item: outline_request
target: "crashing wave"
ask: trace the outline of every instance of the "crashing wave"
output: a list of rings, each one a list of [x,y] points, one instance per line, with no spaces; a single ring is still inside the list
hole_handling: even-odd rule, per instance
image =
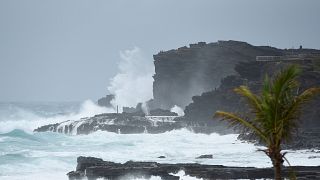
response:
[[[48,131],[69,134],[75,135],[80,134],[88,134],[99,130],[103,131],[107,131],[117,133],[125,134],[148,133],[162,133],[164,132],[182,128],[181,124],[173,120],[178,116],[137,116],[132,114],[126,113],[119,114],[117,113],[104,113],[88,118],[81,118],[80,120],[72,121],[70,120],[59,123],[52,124],[41,126],[34,130],[36,132],[44,132]]]

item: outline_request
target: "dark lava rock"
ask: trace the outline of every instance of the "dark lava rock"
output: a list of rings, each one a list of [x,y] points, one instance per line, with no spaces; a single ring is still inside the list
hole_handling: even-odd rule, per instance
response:
[[[198,157],[195,158],[197,159],[212,159],[213,157],[213,155],[209,154],[211,155],[207,154],[209,155],[201,155]]]
[[[279,49],[268,47],[253,46],[245,42],[235,41],[217,41],[219,42],[210,43],[200,42],[196,44],[190,44],[189,47],[183,47],[167,51],[162,51],[155,55],[154,56],[155,71],[153,87],[153,92],[155,104],[162,109],[171,109],[175,104],[183,108],[190,103],[192,97],[211,90],[219,86],[221,79],[227,76],[236,74],[234,68],[237,63],[248,61],[255,61],[256,56],[269,55],[282,55],[283,51]]]
[[[195,133],[209,133],[216,132],[220,134],[234,133],[224,122],[218,121],[214,121],[212,117],[217,110],[221,110],[235,112],[246,112],[247,107],[242,99],[232,91],[233,89],[241,85],[248,85],[252,91],[259,93],[265,74],[273,75],[280,69],[289,64],[298,64],[302,67],[303,72],[299,80],[301,84],[300,92],[309,87],[320,86],[320,60],[307,60],[268,62],[256,62],[256,56],[274,56],[291,55],[314,54],[320,54],[320,50],[312,49],[281,49],[265,46],[254,46],[244,42],[234,41],[217,41],[219,42],[209,44],[202,42],[172,50],[160,52],[154,56],[155,71],[153,89],[154,98],[152,101],[153,106],[168,109],[175,105],[185,108],[185,116],[179,119],[183,122]],[[319,97],[304,109],[301,119],[301,128],[320,128],[320,99]],[[319,148],[318,143],[314,143],[310,137],[308,141],[301,141],[292,146],[302,149],[316,146]]]
[[[115,180],[119,180],[125,177],[131,177],[128,179],[141,178],[149,178],[152,176],[159,176],[164,180],[177,180],[180,178],[174,174],[183,169],[187,175],[208,180],[219,179],[261,179],[265,178],[272,179],[274,172],[272,168],[235,167],[230,167],[218,165],[204,165],[192,163],[190,164],[186,163],[182,164],[162,164],[155,162],[139,162],[129,161],[123,164],[104,161],[98,158],[87,157],[78,157],[78,167],[76,171],[72,171],[67,174],[70,180],[79,180],[82,178],[86,178],[90,180],[94,180],[99,178],[103,178]],[[293,168],[298,179],[320,179],[320,166],[294,166]],[[289,177],[290,168],[284,166],[283,171],[283,177]]]
[[[172,112],[169,110],[165,110],[157,108],[157,109],[150,110],[149,115],[152,116],[178,116],[178,114],[174,112]]]
[[[312,156],[308,157],[308,159],[311,159],[320,158],[320,156]]]
[[[256,62],[243,62],[235,67],[239,75],[235,75],[229,76],[221,80],[221,85],[214,90],[204,93],[200,96],[194,96],[191,103],[185,108],[185,116],[180,118],[181,121],[186,122],[189,126],[193,126],[197,125],[203,129],[205,127],[212,127],[213,132],[216,132],[221,134],[230,133],[230,127],[223,121],[218,121],[220,120],[212,117],[217,110],[221,110],[229,112],[236,112],[246,114],[250,117],[246,103],[240,96],[234,93],[233,89],[242,85],[247,85],[255,93],[259,94],[262,87],[263,78],[265,74],[273,75],[282,68],[291,64],[299,64],[302,70],[302,73],[299,80],[300,84],[300,92],[311,87],[320,87],[320,71],[316,71],[314,68],[314,62],[305,61],[294,62],[270,62],[266,63]],[[317,97],[304,107],[300,120],[299,129],[296,133],[295,137],[291,139],[294,141],[284,144],[285,149],[320,149],[320,123],[319,119],[320,115],[320,97]],[[239,138],[250,140],[250,138],[241,138],[246,136],[241,135]],[[241,132],[239,129],[235,129],[236,133]],[[256,69],[250,69],[253,67],[259,67]]]
[[[320,150],[317,150],[313,149],[309,151],[315,153],[320,153]]]
[[[149,133],[164,133],[164,132],[182,128],[182,124],[173,120],[178,116],[137,116],[136,114],[124,113],[119,114],[117,113],[106,113],[104,114],[100,114],[93,117],[87,118],[83,118],[79,120],[73,121],[65,121],[61,123],[51,124],[39,127],[33,131],[38,132],[43,132],[47,131],[63,133],[68,134],[88,134],[99,130],[117,133],[126,134]]]

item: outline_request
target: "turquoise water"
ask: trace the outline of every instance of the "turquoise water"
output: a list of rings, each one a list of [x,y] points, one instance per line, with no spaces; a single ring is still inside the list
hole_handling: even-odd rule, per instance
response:
[[[66,173],[75,169],[77,156],[91,156],[100,157],[106,160],[118,162],[124,162],[129,160],[152,161],[175,163],[178,162],[195,162],[209,164],[218,164],[236,166],[249,166],[264,167],[272,165],[262,152],[256,152],[256,147],[251,144],[243,143],[236,139],[237,135],[233,134],[221,136],[217,134],[203,135],[205,134],[196,134],[184,129],[160,134],[136,134],[130,135],[118,134],[107,132],[97,132],[87,135],[80,135],[74,136],[49,132],[43,133],[34,133],[31,131],[39,125],[71,119],[111,111],[97,106],[93,103],[88,101],[81,104],[77,103],[45,105],[38,104],[20,106],[19,104],[12,104],[8,105],[1,104],[0,126],[0,180],[22,180],[45,179],[54,180],[67,179]],[[305,149],[304,151],[298,151],[290,152],[288,157],[294,165],[320,165],[319,159],[310,159],[307,157],[318,155]],[[213,154],[214,159],[206,159],[200,160],[194,158],[204,154]],[[164,159],[158,159],[157,157],[162,155],[167,157]]]

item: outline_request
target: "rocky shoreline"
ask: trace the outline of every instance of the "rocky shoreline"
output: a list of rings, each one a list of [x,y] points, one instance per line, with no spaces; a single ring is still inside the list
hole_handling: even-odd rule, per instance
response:
[[[72,120],[59,123],[51,124],[39,127],[33,131],[38,132],[48,132],[46,131],[68,134],[72,134],[76,135],[83,134],[89,134],[98,130],[112,132],[122,134],[153,133],[164,133],[164,132],[182,128],[181,124],[173,120],[178,116],[150,116],[140,115],[128,113],[104,113],[106,114],[101,114],[91,117],[73,121]]]
[[[302,73],[299,81],[301,82],[299,91],[320,85],[320,60],[274,61],[266,62],[256,61],[256,56],[270,56],[291,55],[320,54],[320,50],[310,49],[280,49],[263,46],[253,46],[245,42],[233,41],[220,41],[208,44],[201,42],[166,52],[161,52],[154,56],[155,71],[153,89],[154,98],[146,102],[149,112],[143,112],[142,103],[138,103],[136,107],[123,107],[123,113],[107,113],[77,120],[72,120],[54,124],[45,125],[34,130],[36,132],[43,132],[48,131],[69,134],[88,134],[99,130],[124,134],[149,133],[163,133],[168,131],[186,128],[196,133],[203,133],[207,134],[214,133],[224,134],[237,133],[242,131],[230,129],[226,123],[212,117],[217,110],[246,113],[248,108],[242,98],[233,92],[233,88],[246,84],[254,93],[259,93],[263,79],[266,74],[272,75],[278,70],[292,63],[301,65]],[[320,115],[320,96],[304,108],[302,114],[300,127],[291,143],[285,145],[285,149],[320,149],[319,119]],[[110,107],[114,95],[108,95],[98,101],[100,105]],[[184,109],[184,116],[179,116],[169,110],[176,104]],[[252,141],[243,133],[238,139]]]
[[[104,114],[96,115],[92,117],[73,121],[71,120],[63,122],[41,126],[34,130],[36,132],[55,132],[74,135],[85,134],[89,134],[98,131],[106,131],[121,134],[135,134],[144,133],[157,134],[180,129],[185,128],[195,133],[199,133],[210,134],[214,132],[221,134],[230,134],[232,130],[226,131],[225,132],[223,127],[211,125],[188,124],[183,117],[173,116],[148,116],[129,113],[106,113]],[[298,130],[292,142],[283,144],[284,149],[291,149],[295,150],[302,149],[320,149],[320,128],[306,129],[302,129]],[[242,132],[238,137],[239,140],[261,145],[252,137]]]
[[[153,176],[159,176],[163,180],[179,180],[180,178],[176,173],[182,170],[184,171],[186,175],[207,180],[216,179],[262,179],[266,178],[271,179],[273,178],[273,169],[271,168],[238,167],[231,167],[219,165],[205,165],[193,163],[173,164],[162,164],[155,162],[137,162],[129,161],[123,164],[114,162],[104,161],[102,159],[91,157],[80,157],[77,158],[77,166],[76,171],[72,171],[67,174],[70,180],[79,180],[86,177],[89,180],[95,180],[99,178],[102,178],[114,180],[120,180],[126,178],[143,178],[147,179]],[[320,166],[294,166],[293,169],[298,179],[320,179]],[[283,172],[283,177],[289,177],[291,169],[287,167],[284,167]]]

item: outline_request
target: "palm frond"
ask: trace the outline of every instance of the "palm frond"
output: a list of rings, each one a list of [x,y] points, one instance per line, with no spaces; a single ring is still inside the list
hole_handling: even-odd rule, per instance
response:
[[[298,97],[297,95],[296,102],[296,103],[300,103],[301,105],[310,101],[310,99],[311,101],[313,97],[320,94],[320,87],[312,87],[314,88],[310,88],[301,93]]]
[[[221,120],[225,120],[227,121],[233,126],[240,124],[244,126],[249,128],[261,138],[264,142],[268,144],[269,142],[268,138],[265,135],[253,122],[249,122],[249,121],[242,118],[233,113],[221,111],[216,111],[215,116],[215,117],[219,117],[223,119]]]
[[[272,86],[272,91],[276,98],[278,98],[294,89],[298,86],[298,82],[296,80],[299,75],[300,75],[301,71],[296,65],[292,65],[287,68],[277,73],[273,81]]]
[[[292,102],[285,110],[283,113],[283,124],[284,124],[283,128],[279,134],[285,138],[290,138],[292,130],[292,129],[297,127],[298,125],[299,116],[301,115],[303,106],[307,103],[311,101],[315,96],[320,94],[320,87],[316,87],[314,88],[310,88],[306,90],[298,96],[295,97]]]
[[[254,113],[255,112],[260,111],[261,109],[260,102],[260,98],[259,100],[258,96],[251,92],[251,90],[246,86],[241,86],[239,87],[234,89],[235,92],[240,95],[244,97],[247,101]]]

